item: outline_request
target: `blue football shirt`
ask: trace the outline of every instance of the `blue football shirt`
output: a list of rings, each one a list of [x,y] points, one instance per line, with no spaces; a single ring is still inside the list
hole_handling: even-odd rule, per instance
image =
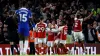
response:
[[[18,16],[18,27],[25,28],[25,27],[29,27],[29,21],[32,16],[31,13],[32,15],[31,11],[26,8],[21,8],[15,11],[17,12],[15,12]]]

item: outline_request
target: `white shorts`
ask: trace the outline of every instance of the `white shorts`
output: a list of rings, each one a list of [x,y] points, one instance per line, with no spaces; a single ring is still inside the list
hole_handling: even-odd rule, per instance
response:
[[[46,45],[46,38],[38,38],[38,43],[45,43]]]
[[[60,43],[65,44],[66,44],[66,40],[60,40]]]
[[[35,38],[35,44],[38,44],[38,38]]]
[[[73,37],[74,35],[74,40],[76,41],[80,41],[78,40],[83,41],[84,40],[84,36],[82,32],[74,32],[74,33]]]
[[[57,39],[53,42],[57,44],[58,44],[60,40],[61,39]]]
[[[46,46],[53,47],[54,43],[54,41],[48,41],[47,44],[48,45]]]

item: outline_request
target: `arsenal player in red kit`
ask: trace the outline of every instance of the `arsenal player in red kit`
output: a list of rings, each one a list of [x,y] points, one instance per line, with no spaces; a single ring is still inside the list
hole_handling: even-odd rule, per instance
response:
[[[84,41],[84,37],[82,31],[82,22],[88,19],[90,19],[90,17],[91,17],[93,13],[91,13],[88,17],[82,18],[80,14],[79,16],[80,11],[77,11],[77,13],[75,15],[73,28],[73,34],[75,42],[74,43],[75,47],[74,45],[75,48],[74,48],[76,51],[76,45],[80,39],[81,42],[80,42],[83,49],[83,53],[85,53]]]
[[[57,33],[58,29],[57,24],[56,26],[55,21],[52,21],[52,25],[50,22],[48,25],[48,41],[47,39],[48,50],[50,53],[50,55],[53,54],[54,41],[55,37],[55,33]]]
[[[54,33],[54,42],[53,49],[55,55],[57,52],[57,47],[59,40],[59,36],[57,35],[58,33],[58,25],[57,25],[55,20],[52,20],[52,22],[51,27],[52,31],[56,31],[52,33]]]
[[[40,22],[36,24],[35,28],[37,33],[38,40],[39,48],[39,54],[42,54],[41,49],[43,49],[44,46],[46,46],[46,32],[47,24],[43,22],[43,17],[40,17]]]
[[[68,26],[67,26],[67,23],[65,21],[63,21],[62,26],[59,27],[59,32],[60,32],[60,47],[61,49],[59,49],[60,50],[60,54],[66,54],[68,52],[66,51],[67,49],[66,49],[67,31],[68,31]],[[66,49],[66,50],[65,49]]]

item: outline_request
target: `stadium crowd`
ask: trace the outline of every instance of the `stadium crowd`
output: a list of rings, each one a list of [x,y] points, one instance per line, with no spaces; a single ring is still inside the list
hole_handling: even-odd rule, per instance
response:
[[[83,18],[88,17],[92,18],[83,22],[83,33],[85,37],[85,42],[88,43],[99,43],[100,41],[99,34],[100,36],[99,32],[100,34],[100,5],[96,2],[93,1],[89,2],[91,1],[77,0],[53,0],[55,1],[51,0],[26,0],[27,2],[27,8],[31,10],[32,12],[32,23],[33,27],[38,21],[39,23],[39,19],[37,19],[41,16],[43,16],[44,20],[47,24],[53,20],[55,20],[57,24],[57,25],[61,25],[61,23],[63,20],[67,22],[68,26],[68,34],[71,35],[73,25],[74,21],[74,18],[75,14],[77,11],[78,9],[80,12],[80,17]],[[0,44],[9,43],[8,31],[9,31],[7,26],[5,25],[4,25],[9,15],[9,11],[11,11],[15,12],[15,9],[16,11],[19,7],[20,8],[22,0],[19,1],[15,0],[0,0],[0,43],[2,43]],[[89,16],[91,12],[92,13],[94,14],[91,16]],[[18,42],[19,38],[18,40],[17,38],[17,44]]]

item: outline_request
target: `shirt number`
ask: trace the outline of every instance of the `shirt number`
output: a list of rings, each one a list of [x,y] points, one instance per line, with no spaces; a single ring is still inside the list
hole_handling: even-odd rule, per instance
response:
[[[38,27],[38,32],[44,32],[45,28],[44,30],[44,27]]]
[[[20,21],[25,22],[27,21],[27,14],[19,14],[20,16]]]

